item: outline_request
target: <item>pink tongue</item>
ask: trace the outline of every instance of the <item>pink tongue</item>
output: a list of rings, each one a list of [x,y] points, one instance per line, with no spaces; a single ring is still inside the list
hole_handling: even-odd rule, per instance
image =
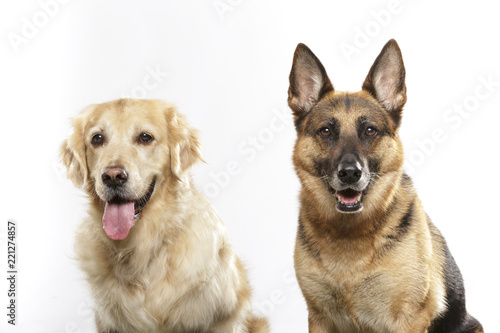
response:
[[[348,204],[352,204],[356,203],[357,200],[359,195],[357,194],[353,197],[348,197],[341,195],[340,194],[343,203]]]
[[[128,202],[124,203],[106,203],[103,218],[103,222],[104,230],[108,237],[114,240],[122,240],[127,237],[132,226],[134,221],[134,202]]]

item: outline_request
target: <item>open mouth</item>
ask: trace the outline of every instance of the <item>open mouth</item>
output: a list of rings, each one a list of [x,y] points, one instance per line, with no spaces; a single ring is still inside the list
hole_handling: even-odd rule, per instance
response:
[[[337,201],[337,209],[342,212],[351,213],[357,212],[361,211],[363,207],[362,202],[366,189],[363,191],[357,191],[352,189],[336,190],[330,186],[329,190],[335,197]]]
[[[127,237],[134,223],[139,217],[143,209],[146,205],[151,197],[155,187],[155,179],[153,179],[146,194],[137,200],[131,201],[120,198],[114,198],[106,203],[103,216],[103,227],[106,234],[110,239],[117,240],[122,240]]]

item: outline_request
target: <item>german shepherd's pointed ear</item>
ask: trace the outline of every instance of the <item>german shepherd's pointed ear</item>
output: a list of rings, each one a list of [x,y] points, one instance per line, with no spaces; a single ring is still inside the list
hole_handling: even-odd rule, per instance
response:
[[[405,71],[401,51],[396,41],[392,38],[385,45],[372,66],[363,84],[362,89],[368,92],[379,101],[392,117],[397,128],[400,124],[401,120],[402,110],[406,100]]]
[[[62,143],[60,151],[60,158],[67,171],[67,176],[77,188],[81,188],[85,185],[89,173],[86,160],[86,153],[84,137],[84,130],[85,126],[84,119],[86,119],[86,115],[94,106],[90,106],[79,115],[72,120],[73,132],[69,138]]]
[[[292,69],[289,77],[290,85],[288,93],[288,103],[293,112],[296,125],[298,120],[312,108],[326,93],[334,90],[323,66],[319,60],[306,45],[301,43],[297,45],[294,55]]]
[[[180,114],[171,106],[167,106],[165,111],[168,127],[168,135],[170,155],[170,167],[173,174],[178,180],[182,179],[181,175],[195,163],[203,160],[201,156],[201,146],[198,134],[198,132],[189,126],[184,116]]]

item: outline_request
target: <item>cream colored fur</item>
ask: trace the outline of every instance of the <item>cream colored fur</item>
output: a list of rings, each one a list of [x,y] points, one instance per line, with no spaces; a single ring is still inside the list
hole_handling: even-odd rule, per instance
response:
[[[187,124],[184,118],[172,106],[160,101],[124,99],[89,107],[73,120],[74,134],[62,144],[61,157],[68,170],[68,176],[76,186],[83,186],[90,199],[89,215],[81,226],[76,241],[76,254],[89,283],[94,301],[96,322],[99,332],[212,332],[217,333],[268,332],[267,321],[252,316],[250,309],[250,291],[243,267],[229,244],[223,224],[212,207],[194,187],[187,171],[192,164],[201,159],[197,134]],[[119,165],[128,171],[127,189],[137,199],[146,192],[153,179],[156,183],[152,196],[135,222],[127,238],[118,241],[108,238],[103,229],[102,219],[107,190],[100,178],[105,167]],[[105,142],[100,148],[92,145],[92,136],[98,132],[104,134]],[[147,145],[138,143],[136,139],[144,131],[155,139]]]

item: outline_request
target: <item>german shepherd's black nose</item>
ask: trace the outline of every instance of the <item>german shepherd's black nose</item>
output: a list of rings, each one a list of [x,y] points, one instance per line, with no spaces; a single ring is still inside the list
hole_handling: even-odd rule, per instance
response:
[[[361,178],[362,172],[360,169],[355,166],[348,166],[338,171],[338,178],[344,183],[349,184],[353,184],[357,182]]]
[[[128,175],[126,171],[122,168],[120,167],[107,167],[103,172],[101,176],[104,184],[110,187],[116,187],[123,184],[124,183],[128,180]]]
[[[360,164],[354,154],[346,153],[342,158],[338,168],[337,175],[340,181],[344,182],[343,183],[351,185],[359,181],[362,175],[362,171],[360,168]]]

